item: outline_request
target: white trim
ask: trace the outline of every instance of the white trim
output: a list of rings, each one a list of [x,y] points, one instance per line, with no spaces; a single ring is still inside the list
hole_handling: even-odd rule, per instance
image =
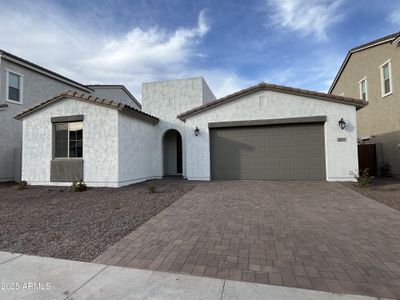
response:
[[[339,95],[343,97],[344,97],[344,92]]]
[[[395,45],[399,43],[400,43],[400,36],[391,43],[394,45]]]
[[[354,50],[350,50],[347,54],[338,72],[335,77],[333,82],[328,91],[328,94],[332,94],[333,90],[335,87],[346,65],[349,60],[351,55],[360,51],[361,51],[392,41],[394,38],[392,37],[376,43],[371,44],[361,48]],[[396,41],[400,41],[400,37],[395,40]]]
[[[23,79],[24,75],[10,69],[6,69],[6,101],[10,103],[21,105],[23,105]],[[20,101],[16,101],[9,99],[9,73],[12,73],[18,76],[19,76],[19,95]]]
[[[382,98],[383,98],[392,94],[393,93],[393,89],[391,65],[391,59],[389,59],[381,65],[379,66],[380,70],[381,80],[381,92]],[[389,79],[390,87],[390,91],[387,93],[384,92],[384,80],[383,67],[386,65],[388,65],[389,73]]]
[[[368,89],[367,76],[366,76],[360,80],[359,83],[359,87],[360,99],[367,101],[368,101]],[[365,82],[365,99],[362,98],[362,82]]]

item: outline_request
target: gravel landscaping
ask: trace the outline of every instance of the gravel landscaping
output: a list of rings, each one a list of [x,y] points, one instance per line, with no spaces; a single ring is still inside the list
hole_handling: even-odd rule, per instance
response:
[[[400,210],[400,178],[396,177],[379,177],[374,179],[368,187],[362,188],[358,187],[356,183],[349,183],[351,182],[344,183],[346,186],[368,197],[384,204],[397,210]]]
[[[30,186],[24,190],[18,190],[16,184],[0,184],[0,250],[28,254],[84,261],[91,261],[107,248],[115,243],[180,198],[196,186],[194,184],[183,180],[167,179],[142,183],[116,189],[110,188],[90,188],[84,192],[73,192],[67,187],[56,187]],[[152,194],[148,186],[155,185],[157,192]]]

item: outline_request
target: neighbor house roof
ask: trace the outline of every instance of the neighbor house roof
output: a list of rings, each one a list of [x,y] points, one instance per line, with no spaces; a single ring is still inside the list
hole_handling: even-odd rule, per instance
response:
[[[306,97],[322,100],[340,103],[342,104],[353,105],[357,108],[361,108],[367,105],[369,102],[359,99],[333,95],[324,93],[301,89],[284,86],[281,85],[269,84],[263,82],[259,84],[242,90],[237,92],[216,100],[202,105],[186,112],[182,113],[177,116],[179,119],[184,120],[189,117],[209,109],[226,103],[239,98],[250,94],[256,92],[264,90],[272,91]]]
[[[111,100],[103,99],[89,95],[71,91],[66,91],[66,92],[38,104],[20,113],[15,116],[16,119],[20,120],[27,116],[40,110],[54,103],[67,98],[69,99],[73,99],[90,103],[97,105],[105,106],[110,108],[125,112],[139,118],[154,124],[158,123],[159,119],[158,118],[143,112],[137,109],[116,101]]]
[[[360,45],[349,50],[336,76],[335,77],[333,82],[328,92],[330,94],[333,90],[336,84],[352,54],[380,45],[386,43],[390,43],[388,42],[394,43],[399,40],[400,36],[400,32],[397,32],[383,37],[364,44]]]
[[[21,58],[15,55],[0,49],[0,57],[30,69],[50,77],[76,87],[84,91],[91,92],[93,92],[91,88],[85,85],[70,79],[57,73],[36,64]]]
[[[138,101],[129,91],[124,85],[120,85],[104,84],[93,84],[91,85],[86,85],[90,88],[92,88],[97,89],[95,88],[102,89],[122,89],[141,109],[142,106]]]

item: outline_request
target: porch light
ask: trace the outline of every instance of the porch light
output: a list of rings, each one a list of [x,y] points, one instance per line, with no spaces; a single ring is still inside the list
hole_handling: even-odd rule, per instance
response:
[[[338,123],[340,128],[343,130],[344,128],[345,130],[346,123],[343,118],[341,118]]]
[[[196,126],[195,130],[194,131],[194,135],[197,136],[199,135],[200,131],[198,127]]]

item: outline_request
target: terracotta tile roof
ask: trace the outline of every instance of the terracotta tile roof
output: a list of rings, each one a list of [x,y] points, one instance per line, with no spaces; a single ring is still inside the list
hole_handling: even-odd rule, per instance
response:
[[[190,116],[201,112],[216,106],[221,105],[227,102],[234,100],[238,98],[258,91],[265,90],[273,91],[290,94],[334,102],[341,103],[349,105],[353,105],[357,108],[361,108],[369,104],[368,102],[360,99],[351,98],[307,90],[279,85],[269,84],[263,82],[259,84],[239,91],[224,97],[211,102],[209,102],[193,109],[178,115],[177,118],[184,120]]]
[[[116,101],[105,99],[100,98],[89,95],[71,91],[66,91],[66,92],[40,103],[16,115],[15,118],[19,120],[23,119],[24,117],[33,113],[45,107],[63,99],[67,98],[71,98],[73,99],[104,106],[126,112],[142,119],[150,122],[154,124],[159,122],[158,118],[143,112],[137,109]]]
[[[372,41],[358,46],[353,48],[349,50],[337,74],[336,75],[328,92],[330,94],[333,90],[337,82],[347,63],[353,53],[361,51],[381,44],[383,43],[392,42],[396,40],[396,39],[400,37],[400,32],[397,32]]]

